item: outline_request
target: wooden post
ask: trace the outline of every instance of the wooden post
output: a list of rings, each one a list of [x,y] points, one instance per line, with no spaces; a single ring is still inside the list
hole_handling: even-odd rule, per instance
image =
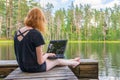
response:
[[[85,78],[94,79],[98,79],[98,61],[90,59],[81,59],[81,61],[80,65],[75,68],[70,67],[70,68],[76,76],[80,79]]]

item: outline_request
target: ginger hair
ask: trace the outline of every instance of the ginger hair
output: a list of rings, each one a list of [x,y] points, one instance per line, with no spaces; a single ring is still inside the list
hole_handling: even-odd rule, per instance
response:
[[[45,32],[45,28],[46,22],[44,14],[42,11],[43,10],[38,9],[40,8],[34,7],[36,8],[32,8],[28,13],[24,21],[24,24],[29,27],[31,27],[37,29],[41,32],[44,33]]]

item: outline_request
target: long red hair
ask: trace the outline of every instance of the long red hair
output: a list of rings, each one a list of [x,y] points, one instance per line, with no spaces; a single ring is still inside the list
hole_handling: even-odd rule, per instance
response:
[[[24,21],[24,23],[26,26],[34,28],[39,30],[39,31],[44,33],[45,31],[45,26],[46,22],[44,14],[42,11],[43,10],[38,9],[40,8],[34,7],[36,8],[32,8],[28,13]]]

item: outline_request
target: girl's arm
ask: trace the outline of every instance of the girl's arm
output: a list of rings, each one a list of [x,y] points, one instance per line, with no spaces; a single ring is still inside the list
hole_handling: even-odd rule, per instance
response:
[[[40,64],[44,63],[49,56],[55,56],[55,54],[51,53],[47,54],[43,54],[42,47],[43,46],[40,46],[36,47],[37,60],[38,64]]]

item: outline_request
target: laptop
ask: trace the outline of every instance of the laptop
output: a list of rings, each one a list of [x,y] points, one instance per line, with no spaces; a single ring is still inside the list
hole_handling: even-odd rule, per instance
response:
[[[55,59],[60,58],[64,58],[64,53],[66,49],[67,41],[68,40],[51,40],[48,46],[47,53],[55,53],[56,56],[50,57],[47,58],[49,59]]]

